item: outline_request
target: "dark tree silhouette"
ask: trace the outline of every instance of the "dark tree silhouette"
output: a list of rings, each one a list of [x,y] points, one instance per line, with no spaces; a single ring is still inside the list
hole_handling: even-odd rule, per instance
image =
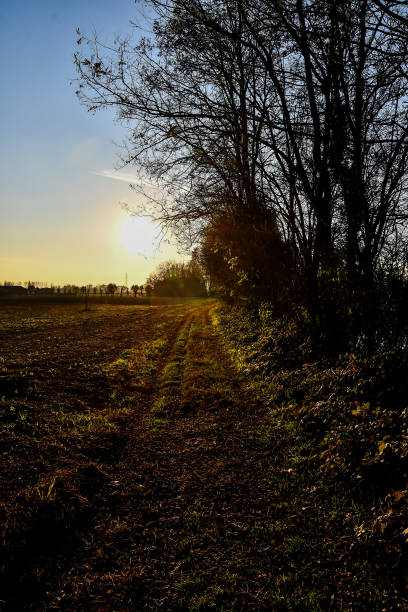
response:
[[[158,267],[148,278],[146,282],[146,295],[147,293],[147,287],[151,288],[151,293],[156,296],[185,297],[198,297],[206,295],[205,280],[201,270],[195,261],[190,261],[188,264],[171,261],[161,263]]]
[[[158,182],[170,196],[156,202],[156,217],[192,242],[202,239],[209,255],[210,235],[223,219],[230,219],[234,227],[247,227],[249,235],[259,235],[265,217],[272,216],[277,230],[262,237],[274,260],[273,269],[284,264],[277,276],[281,278],[289,268],[287,291],[293,284],[293,269],[298,275],[292,300],[302,294],[318,337],[331,344],[330,330],[342,329],[342,339],[362,333],[373,335],[376,318],[376,280],[392,254],[400,259],[406,245],[408,134],[406,102],[408,91],[408,51],[406,30],[407,8],[404,2],[386,3],[379,0],[324,1],[317,3],[306,0],[242,0],[213,2],[209,0],[150,0],[156,12],[154,39],[135,46],[124,38],[107,52],[97,39],[88,42],[87,54],[75,56],[80,79],[79,98],[92,109],[115,106],[121,119],[129,125],[128,153],[123,162],[136,164],[142,176]],[[244,265],[241,241],[228,239],[229,260]],[[260,273],[255,286],[268,297],[276,282],[265,283],[265,273]],[[346,300],[337,291],[340,277]],[[252,267],[252,263],[238,272],[242,277]],[[282,245],[281,257],[276,257],[276,244]]]

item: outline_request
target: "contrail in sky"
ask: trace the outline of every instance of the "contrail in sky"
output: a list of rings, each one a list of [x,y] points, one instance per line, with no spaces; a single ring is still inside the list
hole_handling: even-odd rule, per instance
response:
[[[141,185],[145,183],[136,176],[128,174],[120,174],[110,170],[104,170],[100,172],[96,171],[92,174],[106,178],[122,181],[128,183],[138,184]]]

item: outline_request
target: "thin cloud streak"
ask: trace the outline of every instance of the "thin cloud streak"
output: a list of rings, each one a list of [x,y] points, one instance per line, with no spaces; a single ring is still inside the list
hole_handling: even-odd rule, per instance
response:
[[[113,171],[108,170],[104,170],[100,172],[93,172],[93,174],[99,176],[110,179],[122,181],[128,183],[141,185],[146,184],[137,177],[133,175],[127,174],[120,174]]]

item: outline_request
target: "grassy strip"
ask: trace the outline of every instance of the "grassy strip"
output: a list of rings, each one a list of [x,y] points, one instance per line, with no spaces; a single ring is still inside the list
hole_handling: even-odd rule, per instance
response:
[[[208,320],[208,310],[202,310],[192,323],[189,339],[186,348],[186,354],[184,374],[182,384],[181,411],[186,414],[202,409],[209,410],[215,410],[235,405],[234,394],[230,384],[229,377],[219,362],[219,354],[216,341]]]
[[[140,346],[123,351],[119,358],[103,368],[105,373],[116,391],[120,390],[127,390],[134,393],[139,392],[145,393],[150,391],[157,372],[158,362],[167,344],[166,340],[162,338],[158,338],[150,341],[143,342]]]
[[[274,500],[275,517],[270,516],[270,508],[257,507],[257,495],[263,495],[258,472],[267,478],[269,455],[258,442],[251,426],[251,411],[255,409],[247,395],[244,399],[240,385],[235,383],[227,358],[220,350],[219,339],[209,324],[207,312],[194,319],[186,349],[186,359],[182,387],[182,408],[187,415],[201,414],[198,423],[202,426],[205,421],[214,425],[214,432],[223,431],[229,440],[227,454],[220,444],[218,451],[217,432],[211,442],[206,434],[198,434],[203,447],[202,462],[207,464],[207,480],[202,492],[196,492],[184,514],[185,530],[181,546],[184,561],[182,573],[174,585],[179,609],[195,610],[286,609],[286,575],[291,570],[283,563],[278,577],[274,575],[279,556],[285,546],[295,552],[296,542],[292,543],[283,528],[277,523],[287,511],[287,504]],[[289,475],[281,473],[282,485]],[[264,499],[268,504],[268,495]]]
[[[219,309],[213,312],[213,323],[221,330],[226,349],[238,370],[247,374],[249,388],[269,406],[269,415],[257,422],[252,434],[268,458],[265,470],[285,514],[271,525],[270,537],[272,542],[284,536],[280,564],[286,569],[282,609],[324,610],[329,609],[404,609],[408,604],[407,540],[408,510],[408,431],[405,378],[408,359],[404,354],[383,353],[362,357],[351,354],[324,361],[313,361],[296,326],[283,320],[275,320],[261,312],[257,317],[247,311]],[[276,593],[283,593],[278,575],[273,583]]]
[[[154,402],[150,413],[149,424],[152,430],[158,430],[168,425],[168,418],[171,412],[175,407],[177,399],[177,391],[181,383],[185,352],[185,348],[190,330],[190,321],[182,329],[178,336],[159,382],[159,395]]]

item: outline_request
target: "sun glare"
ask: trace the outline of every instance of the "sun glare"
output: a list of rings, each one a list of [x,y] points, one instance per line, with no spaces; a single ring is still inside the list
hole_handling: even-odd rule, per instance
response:
[[[120,242],[127,252],[134,255],[141,255],[146,256],[152,254],[158,246],[158,238],[159,230],[148,217],[128,217],[121,226],[119,234]]]

